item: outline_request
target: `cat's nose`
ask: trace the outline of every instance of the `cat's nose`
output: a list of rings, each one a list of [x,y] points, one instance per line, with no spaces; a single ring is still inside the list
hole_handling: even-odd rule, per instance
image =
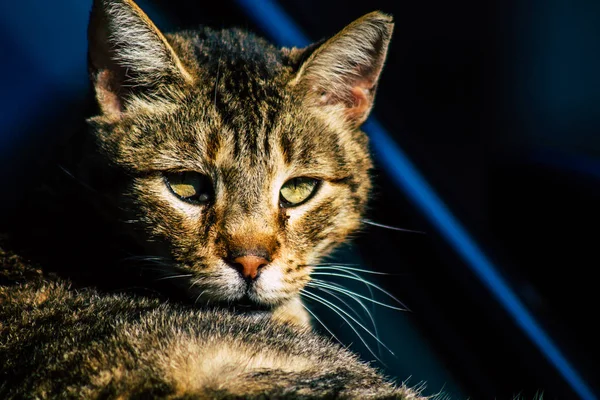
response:
[[[233,265],[242,275],[246,279],[252,280],[256,279],[259,273],[260,269],[267,265],[268,261],[264,258],[256,255],[245,255],[233,259]]]

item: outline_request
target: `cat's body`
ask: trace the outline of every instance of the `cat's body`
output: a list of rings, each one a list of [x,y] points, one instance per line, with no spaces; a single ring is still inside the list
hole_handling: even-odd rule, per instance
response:
[[[369,113],[392,30],[391,18],[381,13],[367,14],[327,41],[301,49],[278,49],[243,30],[203,30],[163,35],[131,0],[96,0],[93,7],[89,32],[91,77],[100,113],[89,120],[89,133],[73,140],[82,146],[70,148],[61,163],[62,178],[80,191],[65,191],[64,185],[53,187],[48,196],[38,195],[30,209],[41,215],[34,226],[19,224],[27,245],[42,262],[44,275],[4,254],[0,320],[0,395],[51,398],[63,393],[75,398],[156,396],[185,398],[342,397],[412,398],[416,394],[403,387],[396,388],[346,350],[310,332],[310,319],[302,301],[310,275],[321,259],[358,228],[368,199],[370,160],[366,135],[358,129]],[[132,287],[156,291],[162,300],[127,294],[106,291]],[[183,301],[188,305],[161,302],[166,298]]]
[[[18,257],[0,250],[0,262],[3,266],[0,293],[0,398],[5,399],[30,398],[47,399],[140,398],[221,399],[248,398],[389,398],[412,399],[418,396],[406,387],[394,387],[373,369],[358,360],[355,355],[306,328],[273,322],[266,313],[250,315],[235,314],[223,309],[199,310],[153,299],[123,294],[102,294],[93,289],[73,290],[69,282],[53,276],[47,276]]]

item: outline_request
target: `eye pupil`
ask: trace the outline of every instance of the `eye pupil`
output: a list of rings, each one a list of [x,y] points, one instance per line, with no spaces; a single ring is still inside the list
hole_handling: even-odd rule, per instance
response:
[[[297,177],[289,180],[285,183],[280,190],[280,195],[281,205],[284,207],[293,207],[302,204],[310,199],[317,190],[319,182],[317,179],[305,177]]]
[[[195,172],[187,171],[185,172],[173,172],[165,173],[165,181],[170,190],[179,198],[184,201],[195,204],[205,204],[211,200],[212,196],[212,186],[208,177],[202,174]]]

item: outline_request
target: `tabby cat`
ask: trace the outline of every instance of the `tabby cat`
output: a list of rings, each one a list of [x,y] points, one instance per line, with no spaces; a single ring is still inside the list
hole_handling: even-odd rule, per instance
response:
[[[23,228],[33,264],[7,251],[1,252],[3,268],[0,293],[0,398],[148,398],[317,398],[417,398],[416,391],[393,385],[347,350],[311,332],[309,315],[300,298],[316,264],[359,227],[370,191],[368,139],[360,129],[372,106],[393,26],[390,16],[378,12],[368,13],[333,37],[304,48],[278,48],[242,30],[214,31],[208,28],[163,35],[132,0],[94,0],[89,29],[89,68],[99,113],[88,120],[88,133],[74,137],[60,160],[62,179],[47,179],[40,194],[29,197],[44,204],[29,208],[41,218]]]

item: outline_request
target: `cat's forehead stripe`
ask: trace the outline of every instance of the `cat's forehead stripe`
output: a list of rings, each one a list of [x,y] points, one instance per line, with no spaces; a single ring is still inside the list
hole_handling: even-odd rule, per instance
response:
[[[206,140],[204,148],[205,156],[208,161],[214,163],[216,160],[217,154],[221,146],[221,136],[216,129],[210,129],[206,136]]]
[[[291,134],[288,130],[284,130],[280,136],[280,146],[284,161],[287,165],[291,164],[295,154],[295,152],[291,136]]]

